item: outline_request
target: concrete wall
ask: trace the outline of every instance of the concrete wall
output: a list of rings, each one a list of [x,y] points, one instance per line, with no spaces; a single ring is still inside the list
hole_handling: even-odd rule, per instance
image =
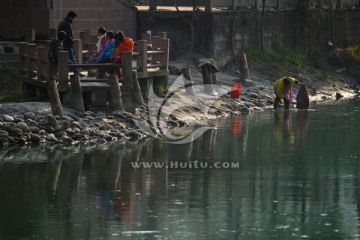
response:
[[[7,0],[1,2],[0,15],[0,39],[17,39],[24,38],[26,33],[26,29],[32,28],[41,29],[49,29],[49,13],[47,7],[47,1],[39,0],[27,1],[29,0]]]
[[[328,40],[332,41],[337,45],[346,45],[360,40],[360,10],[323,11],[319,10],[314,10],[307,13],[301,13],[294,11],[266,11],[264,29],[264,44],[267,49],[278,48],[291,48],[306,51],[318,50],[325,47]],[[196,31],[196,41],[195,52],[202,54],[208,57],[215,57],[220,65],[223,65],[233,57],[233,53],[248,47],[260,48],[261,24],[261,12],[257,11],[223,11],[211,13],[203,12],[198,13],[195,21]],[[181,54],[185,53],[188,48],[190,42],[189,37],[189,29],[176,12],[147,11],[138,13],[138,32],[143,32],[149,29],[155,32],[167,32],[170,39],[171,58],[174,58]],[[184,15],[187,19],[191,19],[191,13],[184,11]]]
[[[236,6],[241,7],[251,7],[255,5],[255,0],[215,0],[211,0],[213,7],[229,7],[233,6],[234,2],[235,1]],[[298,0],[279,0],[279,6],[282,7],[286,6],[288,7],[292,7],[296,5]],[[158,6],[173,6],[175,1],[164,0],[156,0]],[[358,0],[342,0],[342,6],[354,6],[358,4]],[[177,4],[180,6],[192,6],[192,0],[177,0]],[[277,5],[277,0],[266,0],[266,7],[273,7]],[[205,1],[210,1],[208,0],[197,0],[197,4],[200,6],[204,6]],[[319,1],[317,0],[313,0],[310,2],[310,6],[316,6]],[[321,0],[323,6],[328,6],[329,2],[328,0]],[[148,4],[154,0],[141,0],[141,3]],[[262,6],[262,0],[258,0],[258,7]],[[336,4],[336,0],[330,0],[332,4]]]
[[[93,30],[94,34],[99,26],[103,26],[110,30],[123,30],[128,35],[134,37],[136,34],[136,12],[114,0],[7,0],[1,2],[0,15],[0,39],[20,39],[25,37],[27,29],[36,28],[37,39],[43,39],[48,37],[49,28],[57,28],[59,23],[66,15],[69,10],[73,10],[77,11],[79,16],[77,20],[73,25],[75,37],[79,37],[79,32],[86,29]]]
[[[80,30],[91,30],[95,34],[98,27],[102,26],[109,30],[115,30],[113,31],[121,30],[125,31],[125,34],[132,37],[136,36],[136,12],[114,0],[54,0],[54,8],[50,10],[50,28],[57,28],[59,23],[66,15],[70,10],[74,10],[78,13],[78,17],[76,21],[73,25],[73,29],[75,37],[79,37]]]

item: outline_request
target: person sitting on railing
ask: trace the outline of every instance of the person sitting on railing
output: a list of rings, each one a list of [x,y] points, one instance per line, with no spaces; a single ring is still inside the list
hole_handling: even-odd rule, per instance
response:
[[[133,52],[134,48],[134,42],[132,38],[128,37],[126,37],[122,31],[120,31],[115,34],[115,45],[116,49],[117,57],[113,59],[113,63],[117,64],[121,64],[122,62],[122,53],[125,51]],[[121,72],[120,69],[115,69],[115,73],[119,76],[121,76]]]
[[[94,63],[110,63],[111,59],[111,51],[114,47],[114,34],[111,30],[106,33],[106,37],[107,41],[103,50],[99,56],[90,58],[90,61]]]
[[[97,31],[98,37],[97,49],[92,56],[93,57],[98,57],[100,55],[103,50],[105,46],[107,41],[106,36],[106,32],[107,32],[105,28],[103,27],[99,27]]]
[[[123,32],[120,31],[115,34],[115,44],[117,56],[113,61],[115,63],[121,64],[122,57],[122,53],[125,51],[133,52],[134,46],[134,41],[130,37],[126,37]]]

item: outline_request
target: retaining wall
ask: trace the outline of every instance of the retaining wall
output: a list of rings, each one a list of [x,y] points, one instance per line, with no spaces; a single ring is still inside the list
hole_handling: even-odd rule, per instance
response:
[[[289,48],[298,49],[302,51],[308,51],[319,50],[325,48],[328,41],[330,40],[339,46],[343,46],[360,41],[360,10],[334,10],[330,11],[318,10],[313,10],[305,12],[289,11],[266,11],[264,17],[264,45],[266,49],[281,48]],[[261,48],[261,43],[262,21],[261,11],[250,11],[243,11],[198,12],[195,19],[196,38],[195,47],[195,51],[208,57],[215,57],[221,66],[230,60],[236,52],[248,47]],[[186,52],[190,44],[190,31],[188,25],[182,20],[177,12],[151,11],[138,12],[138,32],[143,32],[149,29],[155,32],[167,32],[170,40],[170,47],[171,59]],[[183,12],[185,19],[191,19],[193,13],[189,12]]]

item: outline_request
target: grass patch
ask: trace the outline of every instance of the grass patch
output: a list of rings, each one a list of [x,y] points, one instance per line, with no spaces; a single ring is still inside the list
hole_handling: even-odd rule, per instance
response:
[[[354,46],[352,46],[345,48],[345,54],[346,54],[349,61],[354,63],[355,64],[359,64],[360,62],[360,46],[358,45]]]
[[[9,102],[21,102],[22,100],[22,83],[19,77],[20,73],[19,69],[17,68],[9,68],[5,69],[1,69],[0,72],[0,103]]]
[[[273,50],[263,51],[259,49],[251,48],[247,48],[245,52],[250,60],[257,62],[270,63],[276,62],[285,68],[292,66],[304,67],[313,68],[320,68],[318,58],[320,57],[314,53],[310,54],[306,54],[299,52],[295,50],[289,49],[284,48],[284,49]]]
[[[0,96],[0,103],[11,102],[22,102],[23,100],[22,93],[22,89],[20,88],[16,88],[18,89],[13,89],[5,91],[4,90]]]

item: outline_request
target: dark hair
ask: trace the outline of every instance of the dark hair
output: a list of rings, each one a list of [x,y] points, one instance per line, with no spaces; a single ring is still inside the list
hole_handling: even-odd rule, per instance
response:
[[[67,17],[69,17],[73,18],[78,16],[76,12],[74,11],[70,11],[69,13],[68,11]]]
[[[289,78],[286,78],[283,80],[285,88],[286,86],[290,86],[291,84],[291,83]]]
[[[107,32],[106,33],[106,37],[107,35],[110,39],[114,38],[114,32],[110,31],[109,31]]]
[[[115,35],[115,39],[121,41],[119,42],[124,41],[125,37],[124,33],[121,31],[117,32]]]
[[[97,32],[102,34],[102,35],[106,33],[107,32],[105,28],[103,27],[99,27],[97,31],[99,31]]]
[[[59,31],[58,30],[57,35],[58,40],[62,41],[66,39],[67,37],[67,35],[65,31]]]

